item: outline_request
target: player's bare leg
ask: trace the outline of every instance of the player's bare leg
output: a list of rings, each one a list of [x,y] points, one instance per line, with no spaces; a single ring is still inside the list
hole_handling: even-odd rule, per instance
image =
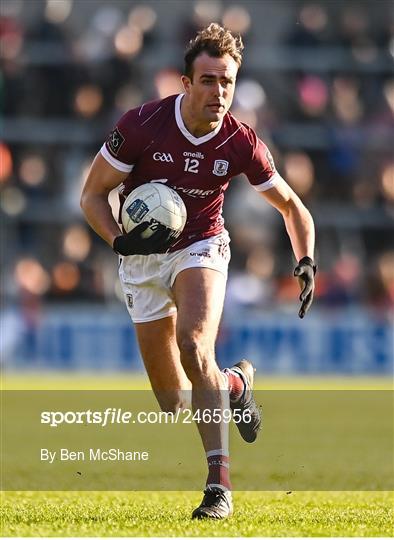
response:
[[[206,268],[190,268],[179,273],[175,281],[173,289],[178,311],[176,333],[181,362],[186,373],[192,384],[192,402],[193,410],[222,411],[229,408],[228,385],[215,360],[215,342],[223,307],[226,279],[220,272]],[[199,518],[203,517],[220,518],[227,517],[232,513],[231,488],[229,477],[228,422],[201,421],[197,424],[207,457],[209,471],[207,482],[207,488],[202,504],[194,511],[193,516]]]
[[[178,310],[176,332],[181,361],[185,371],[192,384],[193,407],[202,409],[223,407],[227,403],[223,403],[223,396],[227,390],[227,386],[215,360],[214,347],[222,311],[225,289],[225,279],[221,273],[207,268],[191,268],[183,271],[177,276],[174,286],[175,299]],[[204,447],[206,451],[221,447],[223,436],[216,424],[200,422],[198,427],[202,436]],[[199,401],[201,396],[212,402]]]
[[[153,390],[162,410],[171,412],[175,412],[179,408],[190,406],[190,398],[191,384],[180,361],[180,354],[176,339],[176,315],[154,321],[135,324],[138,341],[145,367]]]

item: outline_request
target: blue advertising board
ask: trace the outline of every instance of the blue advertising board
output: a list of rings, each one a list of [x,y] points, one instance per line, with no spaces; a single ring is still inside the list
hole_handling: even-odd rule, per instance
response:
[[[295,315],[277,311],[265,315],[246,313],[227,313],[222,322],[218,337],[216,351],[218,363],[222,366],[229,366],[245,357],[252,360],[261,373],[274,374],[307,374],[332,373],[355,374],[392,374],[394,355],[394,325],[387,316],[382,317],[360,310],[348,312],[324,312],[316,310],[300,321]],[[7,313],[2,319],[2,359],[11,369],[94,370],[143,370],[142,364],[134,331],[127,314],[123,309],[115,307],[111,309],[83,308],[79,309],[61,308],[45,311],[35,325],[24,323],[20,315]]]

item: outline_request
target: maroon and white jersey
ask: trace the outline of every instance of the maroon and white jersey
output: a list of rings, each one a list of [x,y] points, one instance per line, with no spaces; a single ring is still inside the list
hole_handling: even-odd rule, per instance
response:
[[[224,193],[232,177],[244,173],[257,191],[264,191],[273,187],[279,176],[276,170],[269,150],[250,127],[239,122],[229,111],[215,130],[200,137],[193,136],[185,127],[181,114],[181,102],[183,94],[144,104],[127,112],[118,122],[101,149],[102,156],[116,169],[129,174],[121,187],[122,194],[126,196],[137,186],[152,181],[161,182],[177,191],[184,201],[187,211],[187,221],[183,232],[173,249],[181,249],[192,243],[220,233],[224,227],[222,212]]]

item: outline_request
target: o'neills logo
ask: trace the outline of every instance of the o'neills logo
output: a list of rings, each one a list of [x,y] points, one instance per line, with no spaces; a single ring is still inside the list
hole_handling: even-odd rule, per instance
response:
[[[193,158],[204,159],[205,155],[200,152],[184,152],[183,155],[185,157],[189,157]]]

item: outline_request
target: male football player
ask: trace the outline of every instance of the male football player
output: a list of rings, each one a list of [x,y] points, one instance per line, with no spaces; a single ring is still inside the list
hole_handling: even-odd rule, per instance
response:
[[[233,98],[237,74],[242,60],[243,40],[213,22],[197,34],[186,49],[183,82],[184,93],[148,103],[127,112],[116,125],[93,162],[81,199],[81,206],[90,225],[120,256],[119,273],[129,312],[134,323],[141,353],[152,387],[163,410],[174,411],[183,406],[183,391],[191,389],[193,410],[224,410],[227,406],[250,414],[236,424],[242,436],[248,442],[255,441],[261,422],[260,413],[252,396],[253,366],[245,360],[221,373],[215,360],[215,342],[222,311],[229,258],[229,238],[224,226],[222,211],[224,193],[232,177],[244,173],[255,190],[282,214],[298,264],[294,272],[301,284],[301,307],[298,316],[303,317],[312,303],[314,287],[314,225],[310,213],[276,170],[268,149],[251,128],[235,119],[229,111]],[[123,234],[114,219],[108,201],[109,192],[117,186],[124,198],[137,186],[150,181],[159,181],[177,191],[185,202],[188,219],[181,236],[173,244],[170,233],[163,225],[150,238],[143,238],[142,233],[149,224],[144,222],[127,234]],[[194,518],[224,518],[232,514],[231,486],[229,474],[228,425],[223,422],[199,422],[198,427],[208,461],[208,475],[202,504],[192,512]]]

